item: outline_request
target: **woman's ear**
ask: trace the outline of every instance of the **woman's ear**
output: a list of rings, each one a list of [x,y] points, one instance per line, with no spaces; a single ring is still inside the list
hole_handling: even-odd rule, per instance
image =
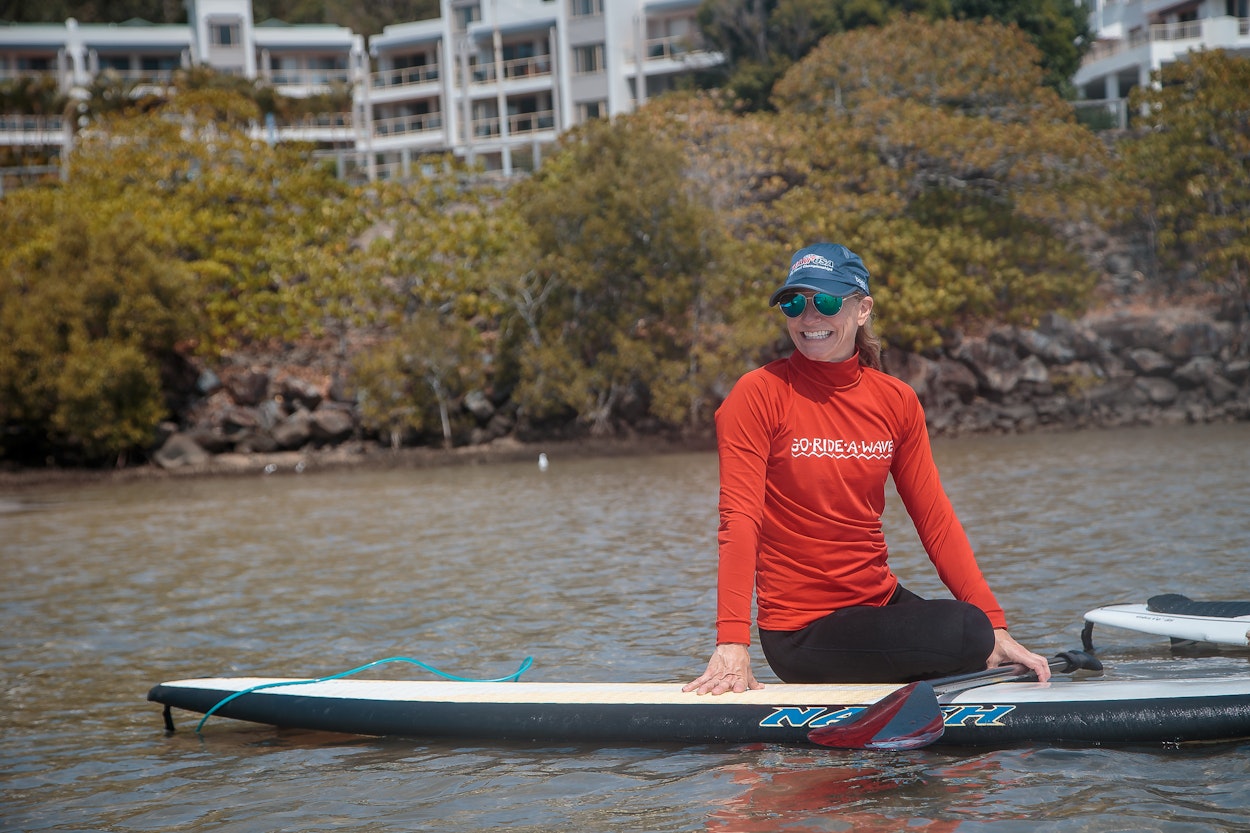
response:
[[[862,327],[869,320],[874,303],[874,299],[870,296],[863,296],[859,301],[857,312],[857,324]]]

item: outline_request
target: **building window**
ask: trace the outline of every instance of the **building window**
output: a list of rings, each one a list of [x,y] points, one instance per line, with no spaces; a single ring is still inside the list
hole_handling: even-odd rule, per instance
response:
[[[241,25],[237,22],[228,22],[216,21],[209,24],[210,43],[215,46],[223,46],[228,47],[241,45]]]
[[[607,105],[606,101],[600,100],[601,101],[580,102],[576,105],[577,111],[577,123],[581,124],[591,120],[605,117],[607,114]]]
[[[467,29],[470,24],[481,20],[482,16],[480,4],[475,4],[468,6],[463,6],[453,9],[455,27],[457,31],[463,31]]]
[[[573,51],[573,74],[581,74],[596,73],[604,71],[604,43],[575,47]]]
[[[603,11],[603,0],[570,0],[570,17],[602,16]]]

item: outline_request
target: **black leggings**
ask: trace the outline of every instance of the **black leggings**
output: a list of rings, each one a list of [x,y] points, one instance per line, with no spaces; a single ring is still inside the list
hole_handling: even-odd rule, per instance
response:
[[[970,603],[946,599],[926,600],[899,586],[885,607],[859,606],[836,611],[797,631],[759,631],[761,646],[771,669],[786,683],[843,683],[866,682],[897,683],[962,673],[984,669],[994,646],[993,629],[986,614]]]

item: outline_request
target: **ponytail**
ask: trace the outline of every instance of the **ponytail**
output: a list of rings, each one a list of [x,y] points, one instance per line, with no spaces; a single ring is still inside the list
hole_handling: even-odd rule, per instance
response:
[[[869,319],[857,330],[855,342],[859,357],[860,366],[868,367],[877,370],[881,370],[881,342],[879,337],[873,332],[871,313]]]

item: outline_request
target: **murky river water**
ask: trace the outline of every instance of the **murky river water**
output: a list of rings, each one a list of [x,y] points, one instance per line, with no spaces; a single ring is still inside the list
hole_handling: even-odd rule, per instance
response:
[[[624,459],[555,459],[545,473],[535,464],[45,487],[0,495],[0,683],[0,829],[30,831],[779,831],[920,830],[1085,831],[1250,831],[1250,742],[1179,749],[1029,748],[871,753],[777,746],[613,747],[393,741],[275,730],[214,717],[197,736],[197,716],[176,712],[180,730],[168,736],[146,690],[161,680],[214,675],[323,676],[389,656],[410,656],[464,677],[499,677],[534,656],[527,680],[683,681],[700,672],[712,644],[716,463],[711,453]],[[1018,638],[1046,655],[1078,646],[1083,611],[1170,591],[1211,599],[1250,597],[1250,424],[941,441],[936,448],[944,479]],[[1250,651],[1231,649],[1175,654],[1164,639],[1108,629],[1094,632],[1110,674],[1125,677],[1250,674]],[[897,502],[886,516],[896,567],[913,590],[937,594],[939,586]],[[412,666],[387,665],[370,675],[421,676]]]

